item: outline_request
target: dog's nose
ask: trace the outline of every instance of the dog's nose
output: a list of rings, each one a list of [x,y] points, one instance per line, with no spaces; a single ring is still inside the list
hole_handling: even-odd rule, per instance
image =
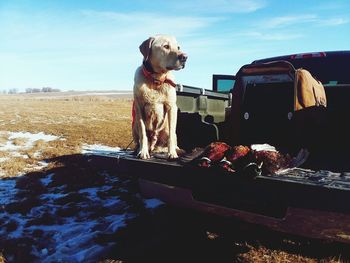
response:
[[[186,61],[188,57],[186,53],[182,53],[178,55],[178,59],[182,62],[186,62]]]

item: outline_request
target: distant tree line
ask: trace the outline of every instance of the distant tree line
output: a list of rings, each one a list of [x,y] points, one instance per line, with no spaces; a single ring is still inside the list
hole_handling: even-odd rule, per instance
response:
[[[60,92],[60,90],[58,89],[53,88],[49,87],[44,87],[40,89],[38,88],[28,88],[24,91],[27,93],[33,93],[48,92]]]
[[[13,89],[6,90],[2,90],[1,93],[4,94],[14,94],[18,93],[17,89],[13,88]]]
[[[45,87],[41,88],[29,88],[25,89],[25,93],[31,93],[52,92],[62,92],[60,91],[62,90],[49,87]],[[0,93],[5,94],[15,94],[19,93],[17,89],[15,88],[11,88],[13,89],[5,90],[0,91]]]

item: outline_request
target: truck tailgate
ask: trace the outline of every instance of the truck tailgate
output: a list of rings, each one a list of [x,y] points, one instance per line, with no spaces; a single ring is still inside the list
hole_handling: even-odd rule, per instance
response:
[[[143,195],[156,198],[173,205],[241,219],[248,222],[265,225],[275,230],[317,238],[325,238],[350,243],[350,203],[345,200],[350,200],[350,176],[346,174],[333,173],[329,171],[315,171],[296,168],[285,171],[277,175],[259,176],[255,178],[250,178],[241,173],[232,173],[210,168],[200,168],[178,162],[172,162],[162,159],[153,158],[148,160],[142,160],[129,153],[112,156],[95,156],[101,162],[115,167],[119,171],[139,179],[140,188]]]

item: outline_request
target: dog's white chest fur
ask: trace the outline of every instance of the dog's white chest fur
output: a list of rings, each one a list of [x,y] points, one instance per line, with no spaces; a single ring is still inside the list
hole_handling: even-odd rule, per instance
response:
[[[154,89],[149,87],[145,86],[140,90],[143,96],[144,100],[144,106],[143,106],[146,119],[146,130],[152,131],[156,131],[162,128],[164,123],[166,120],[166,114],[169,108],[169,103],[168,84],[163,84],[163,85]]]
[[[143,86],[140,91],[141,92],[144,99],[144,103],[147,104],[152,104],[159,103],[163,104],[167,102],[168,92],[168,88],[164,86],[168,86],[168,84],[164,84],[159,87],[155,88],[150,88],[146,85],[143,85]]]

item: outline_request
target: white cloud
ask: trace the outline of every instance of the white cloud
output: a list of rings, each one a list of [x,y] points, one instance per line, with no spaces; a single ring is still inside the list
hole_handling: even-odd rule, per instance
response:
[[[241,1],[225,1],[228,2],[232,2],[230,3],[234,6],[236,6],[236,8],[234,7],[231,8],[232,11],[241,12],[245,13],[254,12],[265,7],[266,6],[266,2],[264,1],[256,1],[248,0],[244,1],[240,0]]]
[[[289,15],[271,18],[266,20],[260,24],[262,27],[271,29],[274,28],[278,28],[285,27],[293,25],[298,24],[313,22],[317,20],[317,16],[313,14],[306,14],[302,15]]]
[[[316,14],[301,14],[299,15],[289,15],[274,17],[256,22],[251,25],[252,26],[246,28],[244,32],[237,33],[238,36],[251,37],[259,40],[270,41],[284,41],[298,39],[306,37],[309,34],[317,27],[326,27],[343,25],[349,23],[349,19],[344,18],[340,17],[326,18],[324,17],[320,18],[320,16]]]
[[[341,17],[325,18],[324,17],[320,18],[320,16],[315,14],[304,14],[300,15],[289,15],[271,18],[259,23],[259,27],[270,29],[274,29],[291,27],[297,25],[304,24],[308,24],[318,26],[336,26],[345,24],[349,23],[349,19]]]
[[[337,18],[323,19],[322,19],[318,21],[318,25],[323,26],[337,26],[347,24],[349,23],[349,19],[344,18],[340,17]]]
[[[281,32],[270,32],[272,33],[266,32],[265,33],[259,32],[247,32],[241,34],[244,35],[248,37],[252,37],[260,40],[273,41],[282,41],[289,40],[298,39],[303,37],[303,34],[299,33]]]
[[[249,13],[254,12],[265,7],[267,2],[264,0],[218,0],[214,1],[206,0],[196,0],[194,1],[181,1],[183,2],[176,1],[173,7],[174,9],[188,11],[196,13],[200,12],[201,13]]]
[[[135,12],[128,13],[108,12],[104,12],[92,10],[82,10],[81,13],[83,16],[93,20],[97,19],[102,22],[108,23],[112,23],[116,26],[114,30],[128,36],[148,36],[150,32],[166,33],[169,32],[175,35],[180,36],[185,35],[192,32],[209,26],[215,23],[223,20],[223,18],[215,17],[211,17],[189,16],[185,15],[181,16],[177,15],[172,16],[171,14]]]
[[[43,12],[32,13],[23,13],[11,11],[6,14],[2,13],[2,21],[0,21],[0,34],[8,36],[0,44],[3,51],[5,47],[11,50],[17,48],[22,50],[37,50],[43,53],[49,50],[56,49],[65,50],[103,48],[114,47],[125,48],[125,42],[139,42],[149,36],[159,33],[170,34],[175,35],[180,38],[190,35],[197,31],[208,27],[218,22],[223,20],[223,18],[211,17],[189,16],[172,16],[168,14],[145,13],[139,12],[130,13],[110,12],[104,12],[92,10],[85,10],[66,14],[64,19],[61,19],[61,14],[47,14]]]

